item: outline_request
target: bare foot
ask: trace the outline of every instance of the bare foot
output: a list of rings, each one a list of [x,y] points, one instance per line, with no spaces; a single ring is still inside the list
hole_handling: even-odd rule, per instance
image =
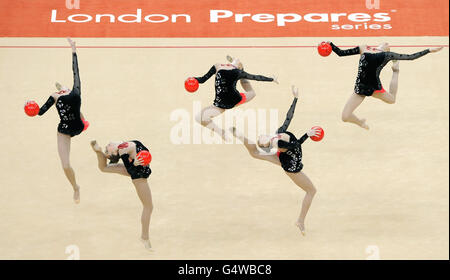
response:
[[[149,239],[145,240],[145,239],[140,238],[140,240],[144,245],[145,249],[149,250],[147,251],[153,251],[151,252],[155,251],[153,250]]]
[[[98,144],[96,140],[92,140],[90,143],[90,144],[92,148],[95,152],[100,152],[102,151],[100,146]]]
[[[304,236],[306,235],[304,223],[300,221],[297,221],[295,225],[299,228],[302,235]]]
[[[79,204],[80,202],[80,188],[78,185],[77,188],[74,190],[73,199],[75,203],[75,204]]]
[[[366,123],[366,119],[361,119],[361,122],[360,127],[365,128],[363,129],[369,130],[369,127]]]
[[[392,68],[393,72],[399,72],[399,61],[395,60],[391,61],[393,62],[393,64],[391,68]]]

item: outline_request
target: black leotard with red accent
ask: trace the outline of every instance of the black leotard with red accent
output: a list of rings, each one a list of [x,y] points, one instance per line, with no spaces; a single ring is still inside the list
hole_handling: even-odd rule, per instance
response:
[[[56,108],[58,112],[60,118],[60,122],[58,126],[58,132],[68,135],[72,137],[77,135],[81,133],[84,128],[84,124],[81,118],[80,110],[81,106],[81,88],[78,65],[77,57],[76,53],[73,53],[73,67],[74,83],[72,91],[69,94],[60,96],[57,100],[56,104]],[[40,108],[39,113],[40,116],[44,114],[55,102],[55,100],[51,95],[44,105]]]
[[[200,77],[195,77],[199,83],[203,83],[207,81],[210,77],[216,74],[215,81],[215,99],[213,103],[216,106],[223,109],[230,109],[237,105],[242,99],[242,97],[236,87],[237,80],[244,79],[260,81],[273,81],[273,78],[266,77],[261,75],[253,75],[246,72],[242,70],[236,68],[232,69],[222,69],[217,71],[215,66],[212,66],[208,72],[204,76]]]
[[[149,165],[145,166],[140,166],[142,165],[135,166],[134,164],[134,160],[130,161],[128,153],[120,156],[126,169],[128,173],[131,177],[132,179],[147,178],[150,176],[151,172]],[[140,141],[134,140],[133,141],[129,141],[135,143],[136,147],[136,154],[137,154],[141,151],[146,150],[144,151],[149,151]]]
[[[302,158],[302,150],[301,146],[306,139],[308,139],[308,135],[306,133],[298,140],[292,132],[286,131],[293,117],[297,101],[297,98],[294,99],[287,114],[286,119],[281,127],[277,131],[277,133],[287,133],[290,137],[289,142],[282,140],[278,140],[278,147],[286,149],[288,150],[285,152],[279,152],[278,155],[282,167],[286,172],[293,173],[297,173],[301,171],[303,167]]]
[[[376,90],[382,90],[382,84],[379,76],[381,71],[388,62],[392,60],[413,60],[421,57],[429,53],[429,49],[409,55],[405,54],[400,54],[392,52],[379,52],[377,53],[363,52],[360,58],[357,77],[354,90],[358,95],[371,96]],[[353,49],[342,50],[330,42],[333,51],[339,56],[346,56],[360,54],[361,52],[359,47],[351,48]]]

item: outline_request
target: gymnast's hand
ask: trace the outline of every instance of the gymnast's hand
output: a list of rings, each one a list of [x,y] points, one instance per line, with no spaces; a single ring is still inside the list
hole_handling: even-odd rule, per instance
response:
[[[429,48],[429,50],[431,53],[435,53],[443,49],[443,47],[437,47],[435,48]]]
[[[307,134],[309,137],[314,136],[318,136],[316,137],[320,136],[320,132],[321,133],[319,128],[313,128],[307,132]]]
[[[75,53],[76,53],[76,42],[71,39],[72,38],[67,38],[67,40],[69,43],[72,49],[72,52]]]
[[[277,84],[279,84],[277,77],[278,76],[272,75],[271,78],[273,78],[273,82]]]
[[[298,88],[296,88],[293,84],[291,87],[292,91],[292,95],[293,94],[295,98],[298,98]]]
[[[135,165],[133,166],[139,166],[139,165],[143,166],[144,164],[144,160],[141,158],[137,156],[134,160],[133,164]]]

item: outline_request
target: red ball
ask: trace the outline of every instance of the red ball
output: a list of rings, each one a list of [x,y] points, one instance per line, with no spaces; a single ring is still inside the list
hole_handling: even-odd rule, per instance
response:
[[[145,166],[149,165],[152,159],[152,157],[149,151],[143,150],[138,153],[136,157],[142,160],[144,164],[144,166]]]
[[[318,52],[321,56],[325,57],[330,55],[332,51],[332,48],[330,44],[326,42],[321,42],[318,46]]]
[[[33,117],[37,115],[38,115],[39,111],[39,106],[36,102],[32,101],[29,101],[25,104],[24,109],[25,112],[28,116]]]
[[[319,136],[311,136],[310,138],[314,141],[321,141],[323,139],[324,135],[324,131],[321,127],[317,126],[315,126],[310,129],[315,129],[320,131],[320,132]]]
[[[187,91],[192,93],[196,91],[199,87],[199,83],[198,83],[197,79],[193,78],[194,77],[189,77],[185,82],[185,88]]]

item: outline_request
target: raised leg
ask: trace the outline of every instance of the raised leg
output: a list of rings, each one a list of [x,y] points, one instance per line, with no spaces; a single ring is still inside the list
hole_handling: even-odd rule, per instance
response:
[[[392,69],[393,71],[392,77],[389,88],[389,92],[379,93],[374,93],[372,96],[381,100],[389,104],[394,104],[396,101],[396,96],[398,89],[399,66],[399,61],[393,61]]]
[[[248,152],[250,156],[256,159],[258,159],[268,161],[277,165],[280,165],[279,158],[275,155],[264,155],[260,154],[255,143],[250,143],[250,140],[246,138],[246,137],[239,133],[237,131],[235,127],[231,127],[233,128],[230,128],[230,132],[243,143]]]
[[[130,177],[125,167],[122,163],[111,164],[107,164],[107,158],[96,141],[97,140],[93,140],[90,144],[95,153],[96,153],[98,161],[98,167],[102,172],[109,173],[114,173],[126,176]]]
[[[213,118],[216,117],[225,112],[225,110],[217,107],[213,105],[206,107],[197,115],[195,119],[199,123],[203,126],[217,133],[226,141],[225,135],[225,131],[214,123]]]
[[[241,103],[238,104],[241,104],[246,103],[252,100],[256,95],[256,94],[254,90],[251,85],[250,81],[246,79],[241,79],[240,81],[241,85],[243,88],[245,92],[243,93],[245,96],[245,101]]]

